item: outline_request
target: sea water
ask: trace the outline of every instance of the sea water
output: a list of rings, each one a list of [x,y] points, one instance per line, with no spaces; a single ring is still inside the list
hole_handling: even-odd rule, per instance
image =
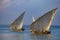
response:
[[[29,31],[29,26],[27,25],[22,26],[25,28],[25,31],[21,32],[15,32],[11,31],[9,26],[7,25],[0,25],[0,40],[60,40],[60,26],[51,26],[50,30],[51,32],[51,34],[39,34],[41,35],[34,34]]]

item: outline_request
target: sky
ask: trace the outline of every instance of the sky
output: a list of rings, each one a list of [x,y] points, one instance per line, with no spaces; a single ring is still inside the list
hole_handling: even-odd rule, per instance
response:
[[[33,15],[35,19],[36,19],[41,16],[45,13],[48,12],[48,11],[53,9],[57,7],[58,9],[56,13],[57,13],[52,23],[52,25],[60,25],[60,0],[0,0],[0,25],[10,25],[19,15],[25,11],[24,20],[24,25],[30,25],[32,22],[32,17]]]

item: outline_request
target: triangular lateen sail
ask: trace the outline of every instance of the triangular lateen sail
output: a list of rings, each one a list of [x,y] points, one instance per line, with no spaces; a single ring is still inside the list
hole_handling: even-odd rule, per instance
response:
[[[50,26],[52,23],[54,17],[56,13],[57,8],[54,9],[46,13],[42,16],[40,17],[36,20],[35,19],[35,23],[34,21],[30,26],[30,28],[34,33],[34,31],[38,32],[42,32],[49,31],[50,27]]]
[[[25,12],[23,12],[12,24],[10,26],[13,31],[17,31],[22,29],[23,23],[23,19]]]

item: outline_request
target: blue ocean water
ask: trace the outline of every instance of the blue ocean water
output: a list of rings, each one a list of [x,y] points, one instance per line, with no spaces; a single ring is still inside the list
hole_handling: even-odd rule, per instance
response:
[[[0,25],[0,40],[60,40],[60,26],[51,26],[50,31],[51,29],[51,34],[42,34],[38,35],[34,34],[29,31],[29,26],[27,25],[22,26],[25,28],[25,31],[21,32],[15,32],[11,31],[9,25]]]

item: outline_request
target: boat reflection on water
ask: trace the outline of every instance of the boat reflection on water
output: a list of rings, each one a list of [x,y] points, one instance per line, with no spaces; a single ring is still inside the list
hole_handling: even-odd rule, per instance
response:
[[[0,40],[22,40],[23,38],[23,34],[13,34],[7,33],[5,34],[0,34]]]
[[[27,33],[23,32],[25,33],[21,32],[19,33],[4,33],[0,34],[0,40],[50,40],[51,38],[51,34],[40,34],[42,35],[33,34],[30,32]]]
[[[31,36],[31,40],[33,39],[34,40],[50,40],[51,39],[51,35],[49,34],[39,34],[41,35],[32,34]]]
[[[7,26],[5,27],[6,26],[1,26],[0,29],[0,40],[60,40],[60,26],[58,27],[57,25],[56,27],[52,26],[50,30],[51,30],[51,34],[39,34],[41,35],[34,34],[28,30],[28,29],[22,32],[11,32],[10,29],[9,30]]]

